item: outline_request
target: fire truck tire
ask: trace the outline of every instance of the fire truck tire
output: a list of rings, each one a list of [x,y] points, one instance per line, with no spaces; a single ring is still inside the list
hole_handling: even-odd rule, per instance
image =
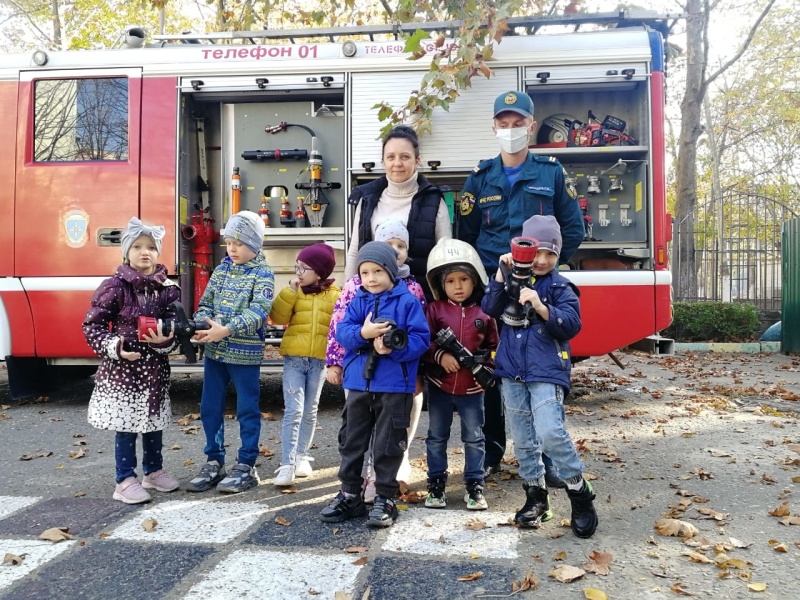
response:
[[[56,381],[54,367],[47,364],[46,359],[35,357],[18,357],[8,356],[6,362],[9,385],[9,392],[12,402],[24,399],[43,395],[55,389]]]

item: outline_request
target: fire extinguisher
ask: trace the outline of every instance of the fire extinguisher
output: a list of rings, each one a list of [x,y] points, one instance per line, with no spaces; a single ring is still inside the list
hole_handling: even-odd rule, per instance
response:
[[[191,216],[192,223],[182,227],[181,233],[184,239],[193,241],[193,268],[194,280],[193,299],[194,311],[198,309],[200,300],[210,279],[212,259],[212,245],[219,240],[219,233],[213,229],[214,220],[205,216],[205,211]]]

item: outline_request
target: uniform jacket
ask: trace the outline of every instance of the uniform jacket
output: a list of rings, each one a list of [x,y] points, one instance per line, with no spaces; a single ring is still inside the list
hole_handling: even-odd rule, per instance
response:
[[[509,252],[511,238],[521,235],[523,223],[530,217],[538,214],[555,216],[561,228],[562,240],[560,263],[566,263],[574,253],[584,238],[585,232],[582,214],[576,198],[571,197],[565,184],[566,171],[554,157],[545,157],[529,153],[519,178],[513,187],[509,187],[500,156],[481,162],[469,176],[463,188],[458,211],[457,238],[472,244],[477,250],[488,273],[496,272],[500,255]]]
[[[171,303],[180,299],[180,288],[167,277],[166,267],[158,264],[153,275],[145,275],[127,264],[118,266],[115,276],[103,281],[95,292],[83,324],[83,330],[87,343],[102,360],[95,376],[95,386],[89,403],[88,420],[94,427],[124,432],[145,433],[164,429],[169,422],[171,414],[169,397],[170,369],[167,354],[177,345],[174,339],[157,346],[138,341],[137,324],[139,315],[174,320],[175,310]],[[141,353],[141,359],[132,362],[119,356],[124,337],[124,350]]]
[[[343,385],[345,389],[376,392],[413,393],[420,359],[429,346],[430,336],[428,326],[421,303],[409,291],[404,281],[400,278],[393,288],[376,295],[361,288],[347,307],[345,316],[336,329],[336,340],[345,348]],[[368,313],[372,313],[372,319],[387,318],[395,321],[399,329],[406,331],[409,340],[405,349],[378,356],[373,378],[368,382],[363,376],[364,367],[374,343],[361,337],[360,332]]]
[[[262,253],[258,253],[253,259],[238,266],[227,255],[213,272],[194,317],[197,321],[208,317],[231,329],[231,335],[219,341],[205,344],[205,356],[223,363],[246,365],[260,364],[263,360],[264,328],[273,301],[274,285],[274,276]]]
[[[279,352],[284,356],[313,357],[321,360],[325,359],[328,333],[334,306],[342,291],[337,286],[331,286],[320,293],[305,294],[301,288],[295,291],[290,287],[283,288],[273,302],[269,317],[275,324],[288,326],[283,335]]]
[[[441,190],[429,182],[422,174],[418,174],[418,190],[413,198],[407,222],[410,243],[408,264],[412,273],[421,284],[427,298],[432,298],[426,278],[428,256],[436,243],[436,217],[443,198]],[[388,184],[387,178],[383,176],[376,180],[354,188],[348,201],[352,205],[361,204],[359,235],[359,245],[362,246],[373,239],[371,223],[374,210]]]
[[[357,275],[348,279],[334,306],[328,334],[328,342],[326,356],[326,365],[342,367],[345,353],[345,349],[337,342],[335,335],[337,325],[344,317],[346,309],[355,297],[361,285],[361,278]],[[412,274],[403,279],[409,291],[421,302],[424,310],[426,301],[424,291]]]
[[[431,342],[428,350],[423,358],[423,364],[439,364],[445,351],[434,341],[438,331],[449,326],[461,344],[469,351],[484,350],[494,351],[498,343],[498,334],[496,322],[484,312],[479,304],[472,302],[461,304],[455,303],[448,299],[433,301],[426,309],[426,316],[431,333]],[[457,395],[479,394],[485,391],[478,384],[470,370],[462,366],[456,373],[442,373],[437,369],[425,368],[425,378],[446,393]],[[494,365],[490,359],[483,363],[490,368]]]
[[[533,323],[528,328],[517,328],[506,325],[501,328],[500,340],[495,360],[496,366],[495,375],[525,382],[547,382],[563,386],[566,391],[570,389],[571,357],[569,340],[576,336],[581,328],[579,300],[579,291],[571,282],[554,270],[544,276],[534,278],[533,287],[549,310],[549,318],[546,322],[537,315]],[[492,279],[481,306],[487,314],[499,320],[510,299],[504,288],[504,284]]]

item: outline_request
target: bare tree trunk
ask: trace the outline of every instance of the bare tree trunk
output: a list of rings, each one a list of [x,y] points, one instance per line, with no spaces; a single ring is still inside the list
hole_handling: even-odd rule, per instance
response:
[[[64,50],[62,38],[62,34],[59,10],[58,0],[51,0],[51,16],[53,28],[53,43],[56,48],[60,50]]]
[[[678,145],[679,156],[676,181],[676,212],[681,225],[681,232],[678,242],[678,251],[680,258],[677,286],[681,298],[697,298],[697,272],[694,235],[695,225],[694,212],[697,206],[696,173],[697,142],[702,132],[701,121],[702,102],[706,91],[705,77],[707,56],[706,33],[708,15],[706,11],[707,5],[701,0],[687,0],[686,7],[687,17],[687,51],[686,88],[681,103],[681,126]]]

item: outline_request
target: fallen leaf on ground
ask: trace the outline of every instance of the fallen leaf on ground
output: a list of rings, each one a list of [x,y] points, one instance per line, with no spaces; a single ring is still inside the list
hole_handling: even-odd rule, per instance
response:
[[[285,518],[280,516],[276,516],[274,520],[276,523],[282,526],[288,526],[292,523],[286,519]]]
[[[747,587],[750,591],[759,592],[765,591],[767,589],[767,585],[768,584],[759,582],[760,583],[749,583]]]
[[[81,449],[81,450],[74,451],[70,451],[69,454],[70,458],[75,459],[79,459],[87,455],[87,453],[85,450]]]
[[[487,523],[477,518],[472,518],[465,524],[465,528],[472,531],[479,531],[487,527]]]
[[[275,452],[270,449],[269,447],[263,444],[259,444],[259,455],[266,457],[271,457],[275,455]]]
[[[673,593],[681,595],[692,596],[696,596],[696,594],[685,589],[683,583],[678,582],[672,585],[670,589]]]
[[[151,532],[155,531],[158,525],[158,521],[153,517],[149,517],[144,519],[141,525],[146,532]]]
[[[667,536],[673,536],[685,538],[689,538],[693,537],[699,533],[699,529],[690,523],[676,519],[660,519],[655,522],[655,528],[660,535]]]
[[[557,552],[553,555],[553,560],[556,561],[562,561],[566,560],[567,556],[567,552],[562,550]]]
[[[359,553],[367,551],[368,548],[365,546],[350,546],[343,549],[347,553]]]
[[[39,539],[50,541],[57,543],[66,540],[71,540],[75,538],[68,533],[69,529],[68,527],[55,527],[47,529],[40,534]]]
[[[584,595],[585,599],[590,600],[608,600],[608,597],[606,593],[600,590],[592,588],[584,588]]]
[[[681,554],[689,557],[693,562],[707,564],[713,564],[715,561],[709,558],[703,554],[699,552],[691,551],[683,551]]]
[[[364,556],[361,557],[352,562],[353,565],[358,566],[362,566],[368,562],[368,557]]]
[[[779,521],[781,524],[789,526],[790,525],[800,525],[800,516],[787,516]]]
[[[88,445],[88,442],[85,440],[78,440],[74,442],[71,444],[74,446],[84,446]]]
[[[7,566],[17,566],[21,565],[27,555],[28,554],[17,555],[10,553],[6,553],[3,560],[2,565]]]
[[[729,457],[732,455],[728,452],[723,450],[712,448],[706,448],[703,450],[710,453],[712,457]]]
[[[539,581],[537,576],[533,574],[531,570],[528,570],[526,574],[522,580],[512,582],[512,593],[537,589],[539,585]]]
[[[773,546],[773,550],[777,552],[784,553],[788,552],[789,549],[787,544],[785,543],[780,543]]]
[[[33,453],[21,455],[19,459],[23,461],[27,461],[32,460],[37,458],[48,457],[53,455],[53,451],[41,451]]]
[[[709,517],[717,521],[722,521],[728,518],[729,513],[723,513],[715,511],[707,507],[696,507],[695,509],[700,513]]]
[[[742,549],[747,548],[752,545],[753,542],[744,542],[735,538],[730,537],[732,538],[729,538],[730,543],[736,548],[738,548]]]
[[[610,565],[614,559],[612,553],[593,550],[588,556],[591,562],[585,563],[582,566],[586,571],[605,576],[610,573]]]
[[[458,577],[457,580],[464,582],[474,581],[484,576],[482,571],[477,571],[464,576]]]
[[[262,412],[261,414],[263,419],[269,421],[276,421],[276,418],[273,413],[267,412]]]
[[[563,583],[568,583],[578,579],[584,576],[586,572],[583,569],[569,565],[560,565],[548,573],[549,576]]]
[[[175,445],[170,446],[169,450],[180,450],[181,448],[181,446],[177,444],[173,444]]]
[[[779,506],[768,513],[772,516],[781,517],[785,516],[790,515],[789,502],[784,502]]]

